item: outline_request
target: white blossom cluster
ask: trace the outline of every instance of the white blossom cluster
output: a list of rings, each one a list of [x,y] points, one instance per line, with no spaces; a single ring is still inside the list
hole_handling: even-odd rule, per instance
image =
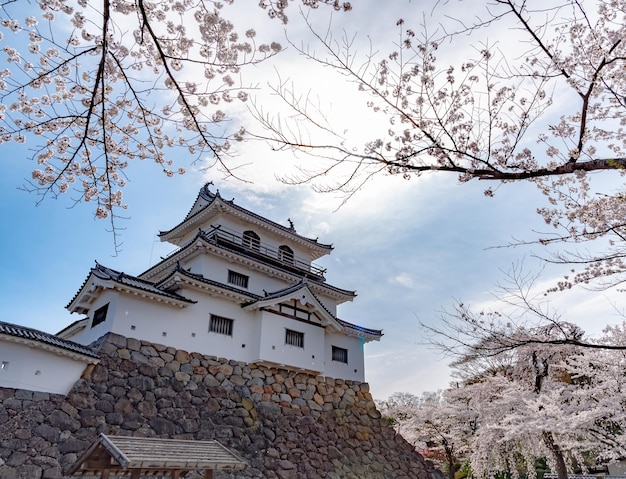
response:
[[[411,178],[425,173],[444,172],[456,174],[461,182],[479,179],[498,184],[483,189],[486,196],[493,196],[499,183],[527,180],[536,183],[552,205],[537,211],[559,231],[538,241],[545,243],[564,241],[582,242],[610,236],[613,243],[607,252],[570,257],[571,261],[588,264],[556,288],[626,272],[624,185],[620,178],[626,167],[626,0],[561,1],[525,0],[490,0],[472,9],[472,16],[454,10],[456,2],[439,2],[436,9],[450,21],[439,27],[425,23],[418,29],[410,27],[405,20],[397,20],[398,38],[386,55],[358,55],[350,38],[322,40],[325,54],[316,54],[304,47],[301,53],[351,79],[363,94],[368,108],[382,119],[383,127],[366,142],[348,136],[349,128],[333,125],[324,115],[297,102],[300,97],[286,87],[279,90],[291,109],[293,124],[306,123],[324,139],[331,130],[336,136],[316,144],[313,134],[297,135],[301,129],[284,127],[285,119],[267,116],[262,119],[272,141],[309,154],[322,166],[307,170],[290,182],[311,183],[320,190],[352,193],[380,172]],[[619,191],[605,191],[601,198],[589,186],[588,172],[609,171],[620,183]]]
[[[234,101],[246,101],[248,96],[239,79],[242,67],[261,61],[281,51],[279,43],[255,44],[256,32],[250,28],[241,36],[223,13],[223,4],[210,0],[37,0],[36,7],[31,5],[32,15],[21,17],[20,2],[7,4],[0,12],[0,36],[5,67],[0,73],[0,143],[33,141],[36,164],[29,187],[45,195],[76,191],[82,200],[96,203],[95,215],[100,218],[111,217],[116,208],[126,208],[121,191],[126,183],[125,168],[134,160],[152,160],[168,176],[185,173],[184,167],[174,165],[173,151],[180,150],[192,161],[212,155],[227,170],[224,161],[232,142],[243,139],[244,130],[236,126],[232,132],[225,126],[228,104]]]
[[[504,474],[514,478],[524,477],[535,478],[537,459],[545,459],[550,470],[563,479],[571,472],[586,473],[590,467],[601,467],[626,455],[626,376],[626,322],[607,327],[599,338],[585,342],[586,346],[559,343],[566,336],[583,341],[583,332],[576,326],[560,321],[541,327],[510,327],[493,335],[485,335],[476,345],[475,353],[459,358],[454,364],[455,381],[450,388],[435,395],[409,400],[401,395],[394,395],[381,406],[381,412],[392,420],[394,427],[419,449],[427,454],[437,451],[444,470],[459,463],[467,462],[473,478],[492,478]],[[504,346],[506,339],[517,346],[494,355],[485,354],[483,348],[489,341]],[[488,318],[478,317],[474,320],[488,322]]]

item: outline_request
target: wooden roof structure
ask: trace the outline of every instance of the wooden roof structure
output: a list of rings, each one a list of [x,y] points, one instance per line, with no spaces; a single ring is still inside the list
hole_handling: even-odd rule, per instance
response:
[[[161,478],[182,479],[189,472],[203,470],[205,479],[212,479],[214,469],[242,470],[248,465],[244,460],[217,441],[201,441],[121,436],[108,436],[100,433],[99,439],[80,457],[75,465],[68,471],[68,475],[95,477],[102,479],[124,478],[137,479],[149,477]]]

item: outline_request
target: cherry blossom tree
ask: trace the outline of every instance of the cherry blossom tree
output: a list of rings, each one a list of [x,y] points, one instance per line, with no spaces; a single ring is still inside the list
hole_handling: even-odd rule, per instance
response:
[[[626,205],[622,177],[625,165],[626,79],[626,2],[619,0],[576,1],[490,0],[484,9],[472,6],[471,15],[461,16],[466,5],[455,1],[437,2],[434,12],[440,12],[441,26],[435,31],[429,18],[419,25],[397,20],[398,39],[385,55],[377,54],[378,44],[365,54],[357,52],[353,36],[333,37],[331,32],[316,35],[325,53],[308,46],[291,45],[317,64],[332,69],[362,92],[364,104],[383,119],[379,134],[364,141],[349,125],[337,125],[305,95],[300,95],[288,81],[275,86],[275,92],[284,102],[288,111],[284,116],[257,110],[257,116],[265,129],[257,135],[279,147],[309,154],[313,160],[303,164],[299,174],[284,179],[294,183],[310,183],[319,191],[340,191],[349,196],[377,174],[401,175],[408,179],[431,173],[453,173],[462,182],[481,180],[489,182],[484,194],[493,196],[499,184],[517,181],[533,181],[547,197],[550,205],[538,211],[555,231],[538,237],[537,243],[583,243],[605,238],[611,241],[603,252],[560,252],[552,261],[580,264],[580,270],[558,284],[555,289],[566,289],[577,283],[595,282],[599,287],[610,287],[626,279],[625,268]],[[598,196],[591,185],[591,172],[608,172],[619,184]]]
[[[490,357],[488,364],[481,355],[461,356],[452,364],[462,387],[455,389],[457,401],[462,400],[476,415],[478,426],[469,446],[471,470],[478,477],[490,476],[497,472],[507,472],[518,478],[520,465],[524,465],[527,477],[535,477],[535,464],[537,459],[544,458],[560,479],[566,479],[572,470],[586,471],[588,458],[604,463],[622,457],[626,451],[626,436],[621,426],[625,421],[624,368],[624,350],[601,348],[596,349],[565,345],[556,346],[550,342],[555,331],[545,331],[545,344],[529,344]],[[618,345],[624,340],[625,324],[607,328],[598,343]]]
[[[384,417],[388,418],[395,429],[399,433],[419,451],[427,457],[431,458],[446,470],[448,479],[454,479],[456,466],[459,461],[467,456],[469,443],[477,427],[476,415],[467,407],[467,403],[454,396],[454,390],[444,392],[424,393],[419,397],[406,393],[395,393],[386,400],[379,403],[379,409]],[[441,462],[439,456],[444,458]]]
[[[282,49],[278,42],[257,43],[254,29],[238,29],[228,18],[227,8],[234,1],[194,0],[35,0],[31,1],[3,0],[0,4],[0,38],[5,66],[0,72],[0,142],[30,143],[36,165],[26,188],[45,196],[73,192],[77,201],[95,202],[95,216],[113,220],[118,209],[125,209],[122,193],[126,180],[125,171],[130,161],[152,161],[168,176],[184,173],[186,162],[174,161],[174,155],[195,159],[211,158],[228,175],[236,174],[226,160],[232,143],[242,139],[243,127],[229,123],[228,107],[232,102],[246,101],[249,94],[240,76],[245,66],[256,64],[278,53]],[[265,0],[258,4],[272,17],[287,23],[286,9],[289,2]],[[349,10],[351,5],[334,0],[301,0],[305,8],[328,4],[337,10]]]

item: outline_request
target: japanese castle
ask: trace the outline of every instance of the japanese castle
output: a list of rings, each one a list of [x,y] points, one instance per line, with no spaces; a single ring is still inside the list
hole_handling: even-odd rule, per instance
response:
[[[186,350],[240,361],[301,370],[326,376],[360,381],[364,380],[364,343],[382,338],[382,331],[363,327],[340,319],[337,314],[337,306],[354,298],[355,292],[326,283],[325,270],[312,262],[332,252],[332,246],[298,234],[292,226],[283,226],[222,198],[219,191],[211,192],[208,183],[200,191],[191,209],[182,222],[167,231],[159,233],[160,239],[175,245],[177,249],[137,277],[96,264],[67,307],[71,312],[86,315],[57,334],[59,338],[88,346],[108,332]]]

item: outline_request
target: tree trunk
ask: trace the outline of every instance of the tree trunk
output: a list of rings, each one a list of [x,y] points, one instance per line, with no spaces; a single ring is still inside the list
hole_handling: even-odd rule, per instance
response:
[[[447,457],[448,465],[448,469],[447,473],[448,479],[455,479],[455,462],[452,449],[448,447],[445,447],[446,459]]]
[[[558,479],[568,479],[568,475],[565,462],[562,451],[558,445],[554,441],[552,433],[547,431],[542,433],[543,439],[545,444],[552,454],[554,458],[556,466],[556,471]]]

